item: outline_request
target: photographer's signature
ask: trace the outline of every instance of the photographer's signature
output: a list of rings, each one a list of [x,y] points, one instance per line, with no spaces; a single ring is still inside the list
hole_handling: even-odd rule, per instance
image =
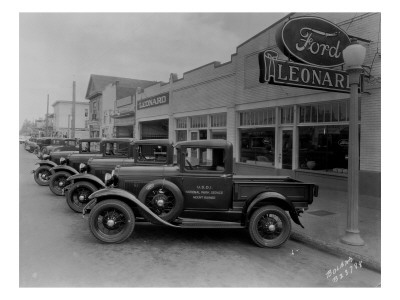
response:
[[[327,279],[330,280],[335,283],[339,281],[353,273],[353,271],[357,270],[362,268],[362,261],[357,262],[353,262],[353,258],[349,257],[349,259],[341,262],[340,265],[336,266],[336,268],[328,270],[326,274]]]

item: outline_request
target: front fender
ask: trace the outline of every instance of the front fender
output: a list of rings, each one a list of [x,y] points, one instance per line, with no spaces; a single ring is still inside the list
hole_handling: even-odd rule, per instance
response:
[[[71,176],[67,178],[67,182],[69,182],[73,183],[79,181],[86,181],[94,183],[96,185],[101,187],[102,188],[106,188],[106,187],[103,181],[97,177],[91,174],[83,174],[79,173]]]
[[[39,164],[39,166],[44,166],[42,165],[48,166],[52,168],[57,166],[57,164],[55,162],[46,160],[42,160],[40,161],[35,163],[35,165]]]
[[[155,214],[146,206],[138,199],[132,194],[124,190],[116,188],[111,189],[107,188],[96,191],[89,196],[89,199],[97,198],[99,202],[106,199],[115,198],[122,198],[129,204],[133,204],[138,207],[141,212],[146,215],[146,219],[147,218],[154,223],[171,227],[180,227],[165,221]]]
[[[275,205],[280,206],[286,210],[288,210],[291,217],[294,222],[304,228],[299,219],[295,208],[292,202],[287,199],[286,197],[279,193],[271,191],[265,191],[267,192],[262,192],[257,195],[247,206],[246,212],[246,216],[250,212],[255,205],[259,203],[264,201],[267,202],[271,201],[272,204],[277,204]]]
[[[68,173],[75,174],[79,174],[79,172],[73,168],[69,166],[62,165],[60,166],[61,165],[54,167],[50,169],[50,171],[52,174],[53,175],[58,172],[63,171],[70,172]]]

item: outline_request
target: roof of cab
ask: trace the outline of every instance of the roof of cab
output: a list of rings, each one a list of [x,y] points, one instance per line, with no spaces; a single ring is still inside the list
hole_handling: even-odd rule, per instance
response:
[[[170,140],[166,139],[146,139],[144,140],[137,140],[136,139],[135,144],[147,145],[151,144],[152,145],[171,145],[173,144]]]

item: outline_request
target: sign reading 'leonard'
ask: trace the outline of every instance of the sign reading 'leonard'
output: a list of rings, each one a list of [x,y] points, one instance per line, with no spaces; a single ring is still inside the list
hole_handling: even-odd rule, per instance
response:
[[[259,81],[263,83],[267,82],[271,84],[284,85],[339,92],[350,93],[350,88],[347,72],[330,69],[344,64],[342,52],[350,43],[348,35],[340,28],[326,20],[315,17],[298,17],[290,20],[284,24],[277,30],[276,37],[277,44],[281,51],[294,62],[279,60],[277,52],[269,50],[259,53],[260,76]],[[360,85],[362,88],[362,81]]]
[[[140,100],[137,103],[137,108],[138,110],[152,107],[161,105],[168,104],[169,102],[169,93],[165,93],[156,96]]]

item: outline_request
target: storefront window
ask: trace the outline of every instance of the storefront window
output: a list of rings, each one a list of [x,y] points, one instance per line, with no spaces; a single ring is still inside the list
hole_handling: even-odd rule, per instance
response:
[[[248,111],[240,112],[239,114],[240,126],[244,126],[265,125],[271,125],[275,124],[275,109],[273,108],[269,108],[267,109],[263,109]]]
[[[194,116],[190,118],[190,124],[191,128],[203,128],[207,127],[207,115],[204,115],[200,116]]]
[[[188,140],[187,139],[187,131],[185,130],[177,130],[176,133],[176,138],[177,142],[184,141]]]
[[[299,108],[300,111],[299,116],[299,123],[328,123],[342,121],[348,121],[348,101],[334,101],[330,102],[315,104],[301,105]]]
[[[185,117],[183,118],[177,118],[176,121],[176,128],[182,129],[186,129],[187,127],[187,118]]]
[[[289,106],[291,107],[282,107],[281,110],[281,124],[293,124],[293,106]]]
[[[347,167],[348,163],[347,159],[348,151],[348,125],[329,125],[327,126],[303,126],[299,127],[299,166],[301,169],[322,170],[343,173],[347,173]]]
[[[252,163],[262,165],[268,165],[273,166],[274,164],[275,148],[274,150],[275,142],[275,128],[262,128],[255,130],[241,130],[240,135],[241,135],[240,162]]]
[[[227,121],[226,117],[226,113],[220,113],[222,114],[217,114],[209,116],[211,117],[211,126],[212,128],[219,127],[226,127],[226,121]]]

